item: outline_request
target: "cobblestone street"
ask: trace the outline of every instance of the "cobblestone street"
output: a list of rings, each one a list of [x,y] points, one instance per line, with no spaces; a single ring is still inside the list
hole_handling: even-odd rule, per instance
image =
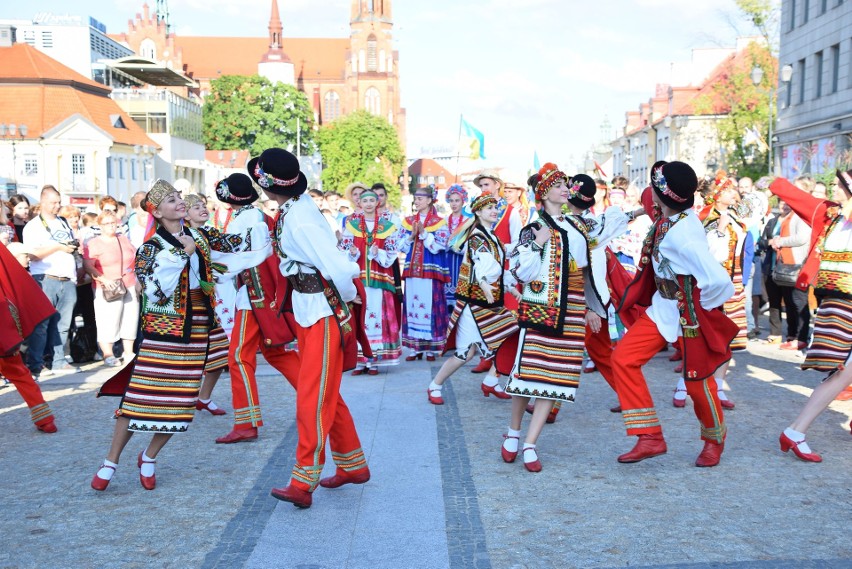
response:
[[[291,388],[264,364],[260,384],[265,425],[257,442],[217,446],[213,440],[231,430],[229,380],[221,379],[213,398],[230,411],[222,418],[199,412],[188,433],[176,436],[159,456],[156,491],[141,489],[134,457],[147,443],[147,435],[135,435],[107,492],[97,493],[88,484],[109,445],[116,399],[93,396],[108,372],[96,364],[86,373],[45,380],[41,385],[57,416],[58,434],[48,436],[33,429],[26,409],[12,387],[0,390],[0,425],[5,435],[0,468],[4,482],[0,568],[126,567],[375,568],[552,567],[852,567],[852,548],[847,525],[852,516],[849,473],[852,468],[851,402],[834,402],[808,432],[812,448],[823,455],[823,464],[802,463],[778,449],[778,435],[797,413],[821,374],[798,370],[802,355],[781,352],[774,346],[752,342],[747,353],[738,354],[729,381],[736,409],[727,413],[729,436],[720,467],[699,470],[692,464],[701,447],[692,408],[674,409],[670,401],[676,378],[666,352],[657,355],[646,368],[669,447],[668,454],[636,464],[617,464],[616,456],[632,447],[619,416],[607,410],[618,401],[598,373],[584,375],[576,404],[564,406],[555,424],[547,426],[539,442],[542,473],[526,473],[521,462],[505,465],[498,452],[509,418],[509,402],[481,397],[478,377],[462,369],[443,390],[447,404],[437,408],[426,403],[425,388],[440,363],[408,362],[378,376],[344,377],[343,393],[354,415],[373,476],[366,485],[316,491],[312,508],[303,511],[269,497],[269,489],[287,483],[295,449],[294,397]]]

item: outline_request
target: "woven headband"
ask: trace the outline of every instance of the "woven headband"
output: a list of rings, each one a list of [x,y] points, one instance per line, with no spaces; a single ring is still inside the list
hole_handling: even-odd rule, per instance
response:
[[[476,199],[474,199],[470,207],[471,211],[475,213],[487,207],[492,206],[496,206],[498,202],[494,196],[490,194],[479,195]]]
[[[655,187],[663,194],[679,203],[683,203],[687,201],[688,197],[681,197],[668,187],[665,177],[662,172],[662,165],[654,170],[653,179]]]
[[[257,184],[266,189],[267,189],[273,186],[288,187],[294,185],[299,179],[298,173],[293,179],[286,179],[278,178],[264,171],[259,161],[255,166],[254,173],[257,178]]]

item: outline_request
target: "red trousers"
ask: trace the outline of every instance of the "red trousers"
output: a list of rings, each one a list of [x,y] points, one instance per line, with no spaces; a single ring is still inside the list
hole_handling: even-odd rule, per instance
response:
[[[611,360],[613,352],[612,344],[606,319],[602,319],[601,328],[599,332],[595,333],[587,326],[585,332],[585,347],[589,357],[593,362],[611,388],[615,391],[616,390]]]
[[[31,375],[29,370],[24,363],[20,353],[10,356],[0,358],[0,372],[18,391],[30,409],[32,421],[39,427],[54,421],[54,417],[48,404],[46,403],[40,388]]]
[[[238,430],[259,427],[263,425],[256,378],[257,352],[259,347],[267,362],[283,375],[295,389],[300,367],[299,353],[293,351],[288,351],[281,347],[271,348],[264,345],[262,341],[261,332],[254,314],[251,310],[237,310],[229,348],[228,359],[234,414],[234,428]]]
[[[666,345],[666,340],[660,335],[656,324],[644,313],[629,330],[616,347],[612,355],[612,365],[616,387],[628,436],[661,433],[662,429],[644,376],[641,368]],[[723,442],[725,437],[726,429],[723,413],[717,394],[717,386],[714,378],[710,377],[704,380],[686,380],[687,391],[693,402],[695,413],[701,425],[701,438],[706,441]]]
[[[310,327],[297,329],[298,345],[302,363],[297,380],[296,417],[299,440],[296,451],[296,463],[292,471],[291,485],[306,491],[312,491],[316,488],[325,460],[325,443],[328,436],[333,459],[339,470],[350,472],[366,467],[366,462],[351,414],[339,392],[343,367],[343,353],[339,327],[333,316],[320,319]]]

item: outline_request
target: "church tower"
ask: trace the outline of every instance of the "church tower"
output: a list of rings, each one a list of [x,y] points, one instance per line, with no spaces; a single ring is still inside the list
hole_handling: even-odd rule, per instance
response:
[[[392,40],[393,23],[391,5],[391,0],[352,0],[351,4],[349,60],[346,73],[347,95],[346,107],[351,111],[362,109],[384,118],[397,129],[404,148],[405,138],[405,111],[400,106],[398,59],[398,52],[393,49]]]
[[[294,65],[282,48],[282,40],[283,28],[279,13],[277,0],[272,0],[272,6],[270,20],[268,28],[269,32],[269,49],[258,64],[258,74],[268,79],[273,83],[280,82],[291,85],[295,85],[295,78]]]

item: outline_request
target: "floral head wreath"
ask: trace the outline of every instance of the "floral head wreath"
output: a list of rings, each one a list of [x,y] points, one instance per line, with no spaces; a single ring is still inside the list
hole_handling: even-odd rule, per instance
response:
[[[470,207],[471,211],[475,213],[487,207],[492,206],[496,206],[498,202],[496,198],[491,194],[483,194],[474,199]]]
[[[736,181],[731,177],[727,176],[727,173],[723,170],[718,170],[713,183],[713,192],[705,198],[705,204],[710,205],[716,202],[724,191],[728,189],[736,189]]]
[[[445,197],[445,201],[449,202],[449,198],[453,195],[458,195],[461,199],[463,203],[468,201],[468,194],[466,190],[462,185],[458,184],[453,184],[446,190]]]
[[[567,175],[563,172],[553,163],[545,163],[538,172],[538,180],[535,191],[536,199],[540,201],[544,199],[551,187],[557,183],[560,179],[567,180]]]
[[[687,201],[688,197],[682,197],[675,193],[668,185],[662,170],[663,166],[659,166],[654,170],[652,180],[653,184],[659,192],[678,203],[682,203]]]
[[[273,186],[286,187],[294,185],[299,179],[298,173],[293,179],[284,179],[278,178],[269,173],[265,172],[259,161],[255,166],[254,173],[257,179],[257,183],[263,188],[267,189]]]
[[[167,196],[174,192],[178,192],[178,190],[168,182],[162,179],[157,179],[152,184],[146,195],[146,208],[150,214],[158,207]]]

